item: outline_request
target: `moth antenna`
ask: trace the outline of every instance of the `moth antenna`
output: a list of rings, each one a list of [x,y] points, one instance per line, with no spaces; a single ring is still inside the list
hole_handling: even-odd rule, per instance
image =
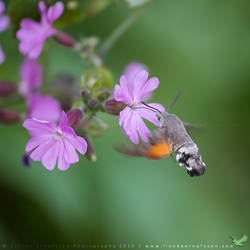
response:
[[[169,106],[167,110],[168,111],[169,111],[178,99],[181,93],[181,91],[179,91],[176,96],[172,102]]]

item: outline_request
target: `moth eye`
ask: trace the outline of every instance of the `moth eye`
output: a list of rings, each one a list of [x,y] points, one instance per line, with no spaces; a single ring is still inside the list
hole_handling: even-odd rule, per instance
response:
[[[160,121],[162,117],[162,115],[157,112],[156,115],[158,120]]]

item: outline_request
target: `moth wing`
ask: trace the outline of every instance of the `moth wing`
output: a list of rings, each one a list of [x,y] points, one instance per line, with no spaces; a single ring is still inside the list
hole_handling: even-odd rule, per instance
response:
[[[145,157],[149,159],[160,159],[165,157],[171,154],[172,153],[172,149],[170,145],[167,140],[166,131],[165,129],[159,128],[154,131],[149,139],[149,143],[143,142],[141,142],[137,145],[131,144],[133,143],[127,144],[122,144],[115,147],[115,149],[119,152],[127,155]]]
[[[149,143],[140,142],[140,143],[136,145],[131,143],[123,143],[119,144],[114,147],[116,151],[120,152],[120,153],[132,156],[143,157],[147,154],[148,148],[151,146],[147,144]]]
[[[202,133],[204,128],[202,126],[196,125],[186,122],[182,121],[183,124],[186,130],[189,135],[196,135],[201,133],[201,131]]]

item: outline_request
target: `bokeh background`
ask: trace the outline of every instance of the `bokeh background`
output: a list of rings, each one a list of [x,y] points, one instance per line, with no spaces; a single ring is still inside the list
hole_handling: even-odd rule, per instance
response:
[[[100,115],[110,125],[108,130],[101,138],[92,138],[98,161],[92,163],[82,156],[80,162],[64,173],[58,170],[48,171],[39,163],[33,163],[31,168],[24,167],[21,162],[25,144],[29,137],[22,125],[0,125],[0,248],[19,243],[19,248],[26,248],[22,244],[33,243],[62,244],[75,243],[98,244],[124,243],[161,244],[230,244],[230,234],[238,238],[245,234],[250,236],[249,164],[250,116],[250,2],[246,0],[190,0],[186,1],[166,0],[157,0],[152,3],[135,23],[120,38],[107,56],[104,63],[114,74],[117,82],[127,63],[136,60],[148,66],[152,76],[159,76],[161,86],[154,92],[153,101],[168,106],[178,91],[182,91],[181,97],[171,110],[185,121],[202,126],[203,130],[192,134],[206,164],[207,170],[204,176],[196,178],[189,177],[185,170],[170,158],[154,161],[123,156],[113,149],[113,145],[123,141],[124,137],[115,117],[105,114]],[[97,14],[68,26],[63,30],[78,38],[85,36],[98,36],[103,41],[115,27],[135,11],[123,2],[117,1]],[[49,40],[46,45],[49,51],[46,56],[48,79],[60,72],[67,72],[79,77],[83,72],[85,67],[77,54]],[[12,29],[0,34],[1,43],[5,51],[7,60],[0,68],[0,80],[19,81],[19,69],[22,57],[17,48],[18,44]],[[24,111],[24,103],[16,107]],[[35,11],[30,7],[30,13]]]

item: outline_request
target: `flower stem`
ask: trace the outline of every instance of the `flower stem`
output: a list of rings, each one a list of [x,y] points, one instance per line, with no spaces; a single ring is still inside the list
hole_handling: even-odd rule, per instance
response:
[[[127,30],[141,15],[149,4],[145,4],[143,8],[141,8],[128,17],[116,28],[113,31],[107,38],[103,43],[100,48],[98,52],[98,55],[102,58],[105,56],[116,42]]]

